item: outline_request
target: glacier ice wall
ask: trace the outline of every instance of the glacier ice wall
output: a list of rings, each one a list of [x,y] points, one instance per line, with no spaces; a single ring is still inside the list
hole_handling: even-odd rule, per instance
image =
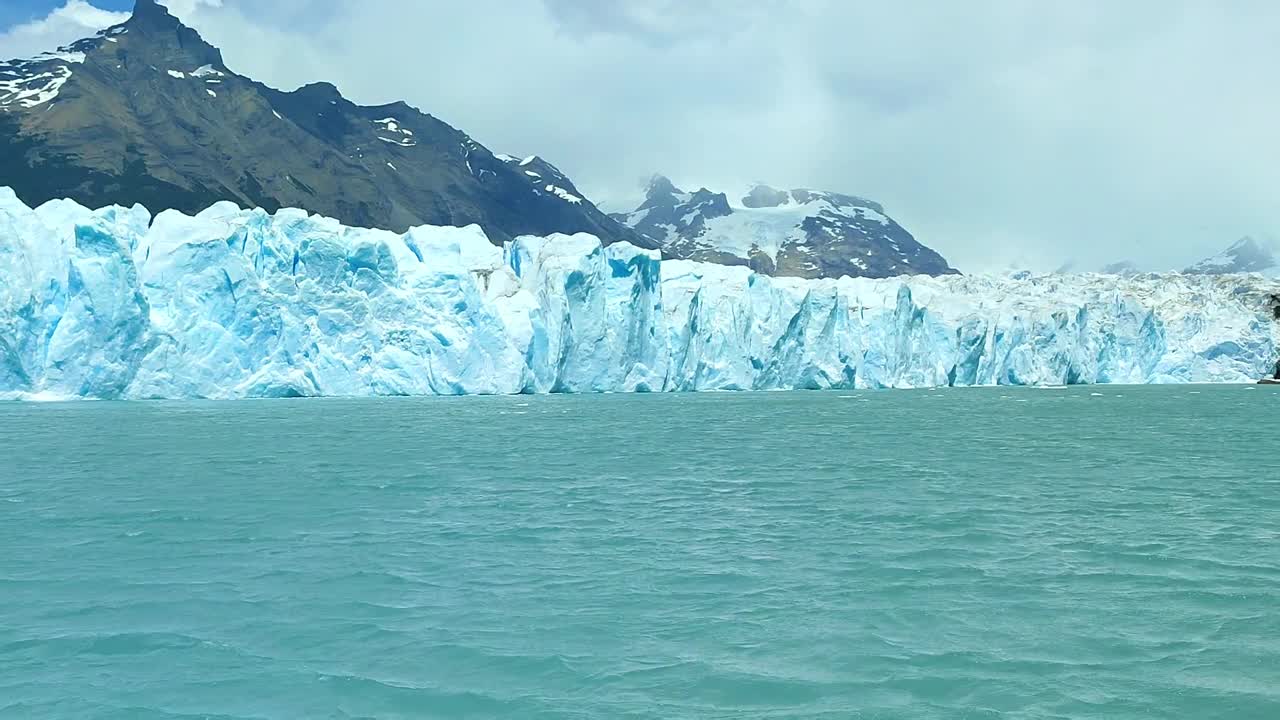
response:
[[[0,398],[201,398],[817,388],[861,388],[1012,384],[1247,382],[1258,378],[1274,359],[1277,340],[1264,300],[1277,284],[1260,276],[1057,276],[807,280],[756,275],[745,268],[658,259],[654,253],[624,244],[603,247],[589,235],[520,238],[504,248],[492,246],[479,228],[422,227],[403,234],[352,228],[291,209],[272,215],[221,204],[193,217],[166,211],[153,219],[143,207],[90,210],[65,200],[31,210],[0,187]]]

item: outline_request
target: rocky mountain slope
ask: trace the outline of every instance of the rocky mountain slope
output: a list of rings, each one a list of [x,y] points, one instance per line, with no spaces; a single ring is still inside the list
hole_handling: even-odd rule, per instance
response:
[[[1254,272],[1280,276],[1280,241],[1266,236],[1253,237],[1245,236],[1220,253],[1197,263],[1183,271],[1189,274],[1224,274]]]
[[[850,276],[879,278],[911,274],[940,275],[956,273],[941,255],[922,244],[884,212],[880,204],[850,195],[805,189],[781,190],[758,184],[738,199],[703,188],[691,193],[680,189],[665,177],[655,176],[648,186],[644,202],[632,213],[613,215],[617,219],[654,241],[668,257],[747,266],[764,274],[810,278]]]
[[[545,161],[497,156],[459,130],[404,103],[367,107],[348,102],[333,85],[318,83],[290,92],[278,91],[230,70],[219,51],[152,0],[138,0],[132,19],[59,51],[31,59],[0,63],[0,185],[12,187],[24,202],[34,205],[56,198],[69,198],[91,207],[140,203],[155,211],[174,208],[192,215],[221,200],[270,211],[296,206],[352,225],[402,231],[414,225],[481,225],[495,243],[524,234],[589,232],[607,243],[623,240],[639,245],[653,244],[599,211],[565,176]]]

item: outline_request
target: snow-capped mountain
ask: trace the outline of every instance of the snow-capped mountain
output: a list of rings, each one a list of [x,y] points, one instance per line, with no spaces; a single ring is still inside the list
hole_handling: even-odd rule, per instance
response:
[[[153,0],[138,0],[131,19],[60,51],[25,60],[0,63],[0,181],[33,206],[55,198],[70,198],[92,207],[140,203],[156,211],[173,208],[194,214],[222,200],[270,210],[296,206],[355,225],[402,231],[413,225],[480,225],[496,243],[524,234],[590,232],[607,243],[623,240],[646,245],[643,237],[600,212],[570,181],[548,165],[512,163],[498,157],[464,133],[404,103],[367,107],[350,102],[332,85],[318,82],[289,93],[275,90],[231,70],[217,50]],[[533,183],[530,171],[555,178]]]
[[[1254,272],[1280,276],[1280,241],[1268,236],[1245,236],[1222,252],[1199,262],[1183,271],[1189,274],[1224,274]]]
[[[879,203],[839,193],[803,189],[777,190],[766,185],[756,185],[738,199],[703,188],[691,193],[680,189],[660,174],[650,181],[644,202],[633,212],[613,216],[658,244],[667,257],[747,266],[763,274],[809,278],[830,277],[886,277],[917,274],[936,275],[956,273],[939,254],[921,244],[884,212]]]
[[[657,252],[621,242],[604,247],[593,235],[523,236],[499,248],[477,227],[417,227],[403,234],[351,227],[297,210],[244,211],[222,202],[192,218],[170,210],[153,217],[142,207],[89,210],[71,201],[54,201],[32,210],[0,187],[0,398],[227,398],[296,396],[854,388],[1095,383],[1252,382],[1273,366],[1277,330],[1268,301],[1276,283],[1257,276],[1144,275],[1118,278],[1093,274],[813,279],[762,276],[746,267],[657,258]]]

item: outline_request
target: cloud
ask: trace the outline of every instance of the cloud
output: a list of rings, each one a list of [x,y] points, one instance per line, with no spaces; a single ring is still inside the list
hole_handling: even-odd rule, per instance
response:
[[[697,2],[682,0],[615,0],[606,3],[575,0],[546,0],[545,4],[552,19],[560,25],[561,29],[579,37],[593,35],[609,35],[635,38],[659,48],[701,37],[730,37],[777,13],[786,11],[786,4],[776,0],[759,0],[746,4],[733,0],[704,0]]]
[[[200,9],[205,8],[211,8],[216,9],[222,7],[222,0],[157,0],[163,5],[174,15],[181,18],[190,16]]]
[[[636,201],[637,179],[662,171],[681,184],[726,189],[752,181],[836,190],[875,198],[924,241],[967,270],[1016,262],[1049,269],[1073,258],[1082,268],[1128,258],[1150,267],[1178,267],[1215,252],[1246,233],[1280,232],[1280,97],[1274,91],[1273,67],[1280,66],[1280,4],[1263,0],[1028,3],[1022,0],[946,3],[918,0],[884,3],[856,0],[467,0],[363,0],[222,0],[221,5],[170,0],[171,7],[222,49],[230,67],[281,88],[328,79],[359,103],[406,100],[464,130],[496,151],[543,155],[566,171],[587,194],[614,210]]]
[[[29,57],[70,43],[93,34],[102,29],[124,21],[128,18],[128,13],[111,12],[99,9],[82,0],[67,0],[66,4],[54,10],[46,18],[15,26],[0,33],[0,57],[5,59]]]

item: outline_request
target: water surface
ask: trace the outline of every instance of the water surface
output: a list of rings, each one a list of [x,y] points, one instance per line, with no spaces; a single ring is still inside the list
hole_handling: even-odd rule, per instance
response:
[[[1280,718],[1280,388],[1184,387],[269,401],[0,406],[0,718],[1108,718]]]

